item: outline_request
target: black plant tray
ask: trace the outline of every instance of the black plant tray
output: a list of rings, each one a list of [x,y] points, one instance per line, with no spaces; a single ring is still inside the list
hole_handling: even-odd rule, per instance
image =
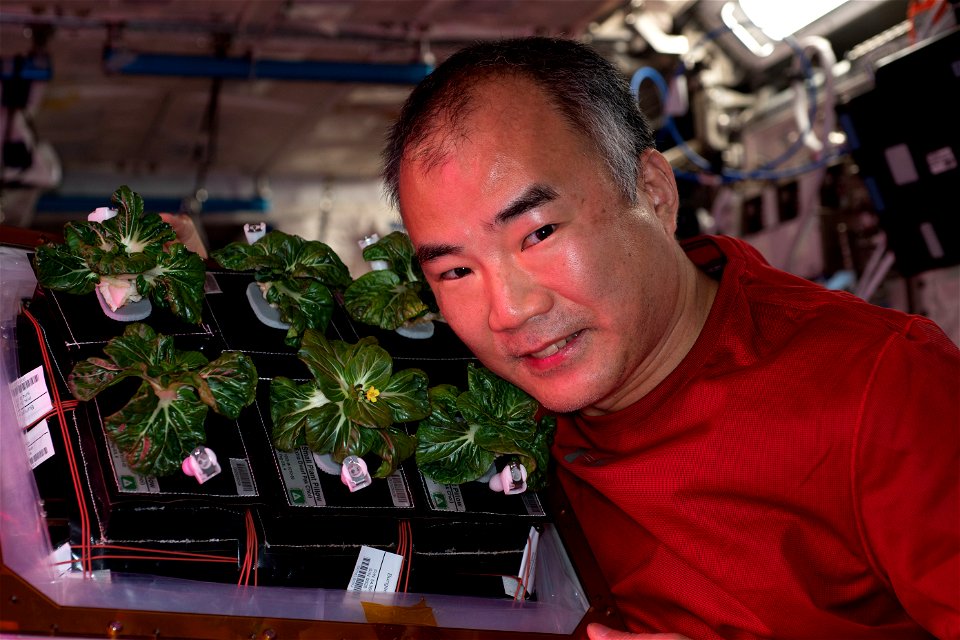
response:
[[[340,476],[325,472],[317,466],[309,449],[305,446],[291,452],[278,451],[270,443],[271,421],[269,413],[269,381],[262,380],[258,386],[256,402],[241,415],[242,431],[250,434],[258,432],[264,446],[257,448],[252,457],[256,476],[261,479],[270,504],[279,512],[285,512],[290,518],[305,517],[307,523],[316,514],[334,514],[366,516],[410,517],[415,507],[407,470],[401,468],[387,479],[376,479],[368,486],[351,493],[342,482]],[[379,460],[373,456],[367,461],[372,474],[379,465]]]
[[[111,339],[122,334],[129,323],[117,321],[105,315],[94,292],[78,295],[38,287],[32,303],[36,306],[43,305],[46,318],[43,324],[47,330],[51,341],[57,341],[66,351],[74,362],[92,356],[101,356],[103,346]],[[154,305],[150,315],[141,322],[148,325],[158,333],[175,337],[177,349],[201,351],[207,354],[220,351],[225,347],[210,322],[210,309],[205,306],[200,324],[188,323],[173,315],[169,310]]]
[[[520,494],[509,495],[491,490],[486,482],[476,481],[456,485],[440,484],[426,477],[418,471],[411,474],[416,503],[423,505],[424,515],[434,518],[465,521],[490,522],[515,521],[524,523],[528,526],[548,521],[545,503],[538,492],[526,491]]]
[[[250,306],[246,292],[248,285],[255,281],[252,272],[213,271],[208,273],[208,278],[214,278],[220,293],[207,293],[207,309],[212,322],[212,331],[222,338],[226,348],[244,352],[253,359],[262,378],[272,379],[277,376],[304,378],[308,375],[306,367],[297,358],[297,349],[283,343],[287,331],[265,325],[258,319]],[[350,318],[341,304],[336,303],[325,336],[329,339],[355,343],[364,337],[373,336],[392,357],[394,371],[409,368],[419,368],[427,373],[432,386],[443,382],[466,388],[467,362],[477,362],[475,358],[444,322],[435,322],[434,336],[427,339],[413,339],[402,336],[396,332],[360,323]]]
[[[68,415],[69,442],[79,461],[93,542],[138,548],[142,551],[127,553],[112,549],[95,550],[97,568],[227,582],[236,581],[247,538],[246,519],[251,513],[258,540],[258,584],[346,589],[362,545],[398,552],[401,521],[409,522],[413,540],[408,591],[507,598],[501,577],[517,574],[530,528],[549,521],[540,497],[534,493],[509,496],[493,492],[482,482],[443,488],[445,506],[434,496],[437,492],[409,460],[389,479],[375,479],[371,486],[351,493],[336,476],[317,469],[308,450],[280,453],[270,444],[269,383],[278,374],[306,383],[310,372],[283,340],[285,332],[261,324],[247,302],[246,287],[253,279],[250,273],[213,272],[213,286],[208,288],[202,326],[188,325],[157,308],[145,322],[159,332],[174,336],[177,348],[203,351],[212,361],[223,349],[241,350],[254,360],[260,377],[256,401],[233,422],[210,412],[206,421],[207,445],[216,452],[223,472],[202,485],[182,474],[156,479],[125,472],[103,428],[103,419],[121,407],[140,381],[118,384]],[[417,340],[355,322],[337,305],[326,336],[352,343],[372,335],[393,357],[394,371],[415,367],[427,372],[431,387],[445,382],[466,389],[467,364],[476,360],[445,323],[436,323],[433,338]],[[65,376],[76,361],[101,354],[103,346],[127,325],[104,317],[94,296],[71,296],[39,289],[31,305],[46,330],[66,398]],[[50,504],[75,505],[58,512],[58,523],[68,522],[72,544],[79,544],[78,512],[65,469],[49,460],[36,469],[46,471]],[[151,549],[236,557],[237,563],[173,562],[167,553],[148,558]],[[372,472],[380,461],[367,460]]]

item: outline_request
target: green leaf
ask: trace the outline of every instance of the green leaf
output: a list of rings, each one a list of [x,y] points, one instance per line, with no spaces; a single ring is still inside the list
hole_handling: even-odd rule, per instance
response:
[[[200,323],[205,277],[205,265],[202,259],[179,243],[173,243],[169,254],[164,247],[176,239],[175,231],[156,213],[144,214],[142,197],[123,185],[112,195],[119,214],[102,222],[69,222],[64,227],[64,244],[39,247],[36,256],[37,281],[43,286],[76,294],[88,294],[101,282],[136,283],[136,290],[142,296],[149,296],[156,305],[167,308],[187,322]]]
[[[138,289],[142,292],[149,292],[150,299],[161,308],[168,308],[173,313],[188,322],[195,324],[201,322],[206,269],[203,259],[199,255],[188,250],[183,244],[175,243],[170,248],[169,253],[162,253],[157,256],[156,266],[144,272],[141,277],[144,282],[138,281]]]
[[[108,235],[107,230],[98,222],[72,221],[65,224],[64,229],[64,239],[67,246],[71,251],[79,255],[95,251],[107,253],[115,250],[116,244]]]
[[[379,400],[387,405],[390,409],[394,420],[398,422],[407,422],[419,420],[425,417],[430,411],[430,404],[428,392],[429,382],[427,374],[421,370],[412,368],[403,370],[392,376],[389,383],[380,391]]]
[[[333,312],[334,299],[332,291],[340,292],[352,282],[348,269],[334,251],[321,241],[311,241],[278,231],[272,231],[252,244],[236,242],[212,253],[212,257],[225,268],[240,271],[253,270],[258,282],[270,284],[265,297],[267,302],[278,309],[281,320],[290,325],[284,341],[288,345],[297,346],[305,330],[310,329],[326,330]]]
[[[142,198],[124,184],[113,193],[112,200],[117,205],[118,215],[101,223],[114,240],[120,244],[126,254],[143,253],[153,255],[162,254],[164,243],[176,241],[176,235],[172,228],[156,213],[144,214],[144,204]]]
[[[416,462],[421,471],[438,482],[446,484],[460,484],[478,478],[484,474],[494,461],[495,455],[477,445],[474,439],[479,426],[471,425],[462,419],[438,420],[432,412],[419,426],[417,432]]]
[[[275,447],[285,451],[291,451],[306,443],[306,429],[311,417],[310,412],[330,403],[314,384],[298,384],[288,378],[277,376],[270,383],[270,410],[273,427],[272,440]]]
[[[527,469],[529,488],[543,487],[555,423],[554,418],[545,418],[538,423],[534,418],[539,406],[529,395],[486,369],[476,367],[471,364],[468,368],[468,390],[458,395],[456,388],[448,385],[430,390],[431,412],[418,428],[417,463],[423,473],[439,482],[457,484],[477,479],[484,474],[496,457],[503,455],[516,455]]]
[[[298,356],[307,366],[318,385],[328,397],[335,401],[339,401],[346,397],[347,392],[352,389],[352,384],[347,383],[346,370],[347,362],[352,356],[353,351],[363,343],[376,342],[374,338],[368,337],[353,345],[338,340],[328,341],[321,332],[314,330],[307,330],[303,336]]]
[[[143,381],[133,398],[117,412],[103,420],[107,432],[127,458],[133,468],[144,473],[163,476],[175,472],[184,458],[205,439],[204,420],[209,407],[234,420],[243,408],[253,402],[257,377],[253,363],[246,355],[228,351],[211,363],[201,352],[176,350],[171,337],[158,334],[146,324],[130,323],[122,335],[110,340],[103,350],[109,358],[89,358],[76,364],[68,377],[69,390],[79,399],[88,400],[125,377],[140,377]]]
[[[508,430],[511,437],[532,436],[534,428],[532,421],[539,405],[533,398],[517,387],[497,376],[487,369],[468,365],[468,392],[458,397],[458,407],[466,420],[472,423],[484,425],[496,425],[498,431]]]
[[[320,453],[330,453],[335,461],[340,462],[348,455],[361,455],[365,452],[360,449],[361,439],[361,427],[348,419],[336,404],[331,403],[319,409],[316,413],[316,420],[307,425],[306,440],[308,447],[313,451]]]
[[[66,245],[52,244],[38,246],[35,253],[35,263],[38,282],[43,286],[51,289],[63,291],[73,294],[86,294],[92,292],[99,281],[99,274],[93,271],[81,257],[71,252]]]
[[[402,232],[397,231],[389,234],[375,243],[364,248],[363,253],[364,260],[375,261],[380,260],[389,262],[390,270],[400,276],[403,281],[410,283],[424,281],[424,276],[415,257],[415,250],[408,235]]]
[[[252,360],[241,352],[224,352],[220,357],[203,367],[196,376],[202,380],[202,384],[197,383],[196,387],[202,401],[217,412],[231,419],[236,419],[243,408],[251,404],[255,399],[257,372]]]
[[[212,257],[226,269],[241,271],[259,271],[259,281],[269,281],[291,278],[304,278],[316,280],[325,285],[336,290],[342,290],[352,281],[348,269],[336,253],[327,245],[318,241],[307,241],[300,237],[274,230],[270,232],[252,244],[236,242],[212,253]]]
[[[123,334],[110,340],[104,348],[104,352],[108,355],[121,367],[130,367],[140,363],[152,366],[168,361],[174,355],[175,351],[172,337],[164,336],[156,333],[149,325],[142,323],[131,323],[126,326]]]
[[[178,471],[184,458],[196,447],[205,441],[205,433],[203,427],[208,407],[199,400],[193,390],[185,386],[177,387],[172,398],[160,399],[149,382],[145,381],[128,404],[119,411],[104,419],[104,426],[109,436],[114,439],[132,469],[145,474],[160,476],[169,475]]]
[[[386,478],[394,472],[401,462],[414,454],[416,447],[416,438],[399,429],[393,427],[372,432],[374,441],[368,449],[381,458],[381,463],[372,476],[378,478]]]
[[[360,276],[344,291],[344,306],[353,319],[370,325],[392,330],[432,313],[439,318],[439,314],[433,294],[425,284],[423,273],[417,261],[414,248],[408,236],[402,232],[394,232],[362,250],[364,258],[369,261],[384,261],[390,266],[386,269],[373,271]]]
[[[266,297],[267,302],[277,308],[282,321],[290,325],[285,338],[285,343],[290,346],[297,346],[304,332],[308,329],[326,330],[333,313],[334,300],[330,291],[325,285],[315,280],[303,278],[285,278],[271,281]]]
[[[317,387],[310,383],[298,384],[284,377],[275,377],[270,386],[271,414],[273,425],[272,438],[275,448],[289,451],[306,443],[313,452],[333,454],[335,460],[340,461],[354,449],[360,441],[359,429],[345,417],[339,405],[329,401]]]
[[[132,375],[138,374],[130,368],[124,368],[108,360],[100,358],[89,358],[77,363],[70,372],[67,383],[72,395],[79,400],[86,401],[91,399],[102,391],[123,379]]]
[[[394,272],[386,270],[372,271],[362,275],[347,288],[344,294],[344,306],[352,318],[366,324],[392,330],[427,313],[430,309],[420,298],[420,283],[407,283]]]
[[[352,344],[327,339],[318,331],[309,328],[303,335],[299,356],[314,377],[314,382],[299,385],[285,378],[275,378],[271,385],[271,412],[274,446],[287,451],[304,443],[317,453],[330,453],[339,462],[347,455],[363,455],[375,448],[391,469],[414,452],[410,439],[391,427],[395,422],[417,419],[429,411],[426,374],[418,370],[406,370],[393,375],[392,358],[371,336]]]
[[[340,291],[346,288],[352,281],[349,271],[338,255],[327,245],[318,241],[302,241],[297,254],[288,269],[288,273],[295,278],[309,278],[316,279],[331,288]]]

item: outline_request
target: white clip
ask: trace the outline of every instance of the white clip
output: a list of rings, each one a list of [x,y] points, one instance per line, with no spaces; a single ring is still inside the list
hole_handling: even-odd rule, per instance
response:
[[[490,478],[488,485],[494,491],[501,491],[507,495],[512,495],[525,492],[527,488],[526,482],[527,476],[527,472],[524,466],[516,460],[511,460],[509,464],[502,469],[500,473]]]
[[[377,233],[372,233],[358,241],[357,243],[361,250],[361,251],[368,246],[375,244],[381,239]],[[367,261],[373,271],[386,270],[389,268],[389,262],[382,260],[373,260],[371,261]]]
[[[350,492],[354,492],[372,484],[372,479],[369,475],[367,465],[363,459],[354,455],[350,455],[345,458],[342,464],[340,477],[342,482],[347,486]]]
[[[244,234],[248,243],[249,244],[253,244],[265,235],[267,226],[265,222],[258,223],[248,223],[243,225]]]
[[[87,215],[87,220],[91,222],[103,222],[108,219],[118,216],[118,210],[110,207],[99,207]]]
[[[181,468],[186,475],[195,477],[200,485],[222,472],[217,460],[216,454],[210,449],[202,446],[197,446],[191,453],[182,463]]]

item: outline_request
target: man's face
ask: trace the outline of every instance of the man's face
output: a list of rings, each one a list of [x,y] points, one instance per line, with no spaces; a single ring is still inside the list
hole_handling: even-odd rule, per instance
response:
[[[486,367],[530,393],[549,409],[562,412],[585,408],[600,412],[617,410],[637,399],[635,393],[658,365],[658,355],[676,313],[678,281],[673,218],[662,213],[640,180],[637,205],[629,204],[616,188],[602,159],[584,137],[575,132],[535,86],[521,79],[503,79],[474,88],[475,102],[462,128],[440,140],[449,144],[439,164],[426,165],[413,154],[405,157],[400,176],[400,204],[404,221],[446,321]]]

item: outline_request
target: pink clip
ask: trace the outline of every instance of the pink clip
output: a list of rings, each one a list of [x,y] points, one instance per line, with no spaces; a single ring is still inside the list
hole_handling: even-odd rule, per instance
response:
[[[495,475],[490,479],[488,484],[491,489],[495,491],[503,491],[506,495],[510,495],[522,493],[527,489],[526,481],[527,477],[527,472],[524,466],[516,460],[512,460],[508,465],[503,468],[501,472]]]
[[[202,484],[221,472],[221,468],[218,463],[216,455],[211,449],[198,445],[182,463],[181,467],[184,473],[189,476],[193,476],[197,479],[198,483]]]
[[[368,472],[367,466],[364,460],[357,456],[352,455],[346,457],[342,463],[340,476],[342,481],[348,488],[352,492],[363,488],[372,484],[372,479]]]

